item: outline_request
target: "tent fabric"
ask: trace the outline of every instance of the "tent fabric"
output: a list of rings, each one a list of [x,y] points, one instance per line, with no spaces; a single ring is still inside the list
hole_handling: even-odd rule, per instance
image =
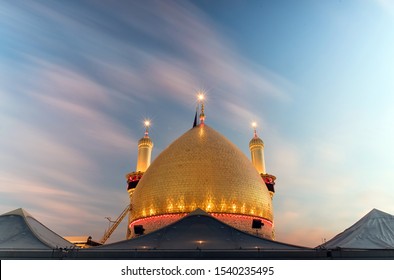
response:
[[[376,209],[373,209],[356,223],[344,231],[325,243],[318,247],[330,249],[340,248],[347,249],[394,249],[394,216]]]
[[[21,208],[20,208],[4,214],[0,216],[0,249],[43,249],[66,248],[72,248],[74,245],[52,231],[38,221],[31,215]]]
[[[200,209],[198,209],[176,222],[154,232],[135,238],[110,244],[87,249],[88,250],[114,250],[123,249],[127,250],[142,249],[175,250],[193,250],[197,249],[206,250],[238,250],[242,249],[281,250],[298,250],[307,248],[273,241],[248,234],[232,227],[218,220]]]

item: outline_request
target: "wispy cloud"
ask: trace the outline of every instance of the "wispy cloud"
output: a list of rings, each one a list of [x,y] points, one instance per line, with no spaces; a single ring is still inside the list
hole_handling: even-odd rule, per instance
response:
[[[335,219],[339,217],[350,223],[374,204],[387,203],[390,197],[381,187],[394,179],[393,175],[380,169],[372,184],[367,174],[369,164],[393,165],[385,155],[392,152],[393,131],[381,122],[369,122],[370,133],[381,139],[384,149],[363,141],[365,122],[357,121],[363,112],[356,115],[353,110],[329,127],[322,125],[314,132],[301,136],[285,132],[284,128],[293,131],[289,124],[278,127],[282,115],[289,113],[279,106],[284,104],[298,106],[293,112],[300,113],[304,108],[292,94],[298,86],[281,75],[250,60],[234,46],[232,41],[223,34],[223,29],[193,4],[185,1],[149,1],[129,3],[115,0],[111,5],[96,1],[83,1],[83,6],[68,2],[37,2],[14,1],[1,3],[0,30],[1,53],[0,74],[0,153],[1,187],[0,207],[5,212],[7,207],[32,207],[37,216],[45,217],[55,227],[64,230],[75,222],[81,230],[87,225],[98,232],[102,228],[104,212],[114,216],[121,211],[128,197],[124,187],[124,173],[134,167],[137,140],[142,134],[141,117],[152,114],[157,122],[152,130],[156,147],[165,147],[175,136],[169,133],[177,129],[176,135],[181,135],[180,126],[190,127],[192,111],[195,107],[194,90],[202,87],[208,90],[207,119],[220,124],[219,131],[230,132],[236,137],[245,134],[245,153],[251,130],[249,125],[252,120],[259,122],[259,132],[266,144],[267,171],[277,176],[277,193],[274,201],[278,240],[313,245],[342,227]],[[268,109],[271,105],[280,111],[274,123],[268,121]],[[376,158],[364,158],[360,150],[376,149]],[[382,119],[392,119],[392,109],[379,111]],[[383,8],[389,11],[393,9],[391,1],[379,0]],[[367,171],[356,170],[355,163],[363,162]],[[342,210],[350,205],[355,209],[352,215]],[[365,202],[363,206],[353,200],[352,195]],[[369,200],[368,195],[373,192],[375,199]],[[284,121],[291,122],[291,114]]]
[[[9,137],[2,146],[5,150],[2,156],[8,163],[3,179],[8,188],[15,186],[15,191],[9,193],[8,199],[16,203],[33,207],[35,212],[58,227],[55,216],[62,215],[63,223],[71,225],[73,220],[93,221],[100,200],[110,194],[94,199],[89,191],[93,188],[102,193],[108,190],[99,179],[114,177],[114,170],[101,171],[107,165],[101,159],[122,155],[132,149],[135,156],[136,138],[131,135],[128,120],[141,118],[145,103],[150,103],[150,110],[159,110],[161,123],[172,115],[158,101],[189,110],[194,108],[195,103],[194,90],[203,87],[208,88],[208,101],[218,114],[208,114],[208,118],[216,119],[225,127],[240,126],[246,131],[251,120],[256,120],[263,128],[265,124],[264,116],[255,113],[267,99],[285,102],[292,100],[287,91],[293,87],[285,78],[248,60],[236,51],[231,42],[221,35],[220,31],[213,28],[214,24],[201,10],[186,2],[169,4],[164,2],[135,3],[123,6],[118,1],[109,7],[96,2],[86,2],[102,14],[103,20],[98,21],[96,16],[90,10],[59,3],[48,4],[18,2],[18,5],[7,5],[10,30],[15,31],[14,42],[20,43],[13,51],[17,59],[11,62],[17,67],[13,70],[26,78],[21,80],[17,75],[8,74],[5,81],[6,95],[16,112],[29,111],[30,120],[22,115],[7,116]],[[127,199],[127,194],[121,189],[111,194],[113,205],[106,205],[104,212],[121,211],[115,200]],[[292,163],[288,151],[281,150],[287,158],[288,170],[295,169],[296,162]],[[20,194],[25,183],[31,190],[26,197]],[[19,173],[25,174],[26,181],[16,180]],[[21,103],[21,96],[31,104]],[[181,115],[182,109],[178,109],[177,119]],[[33,45],[26,38],[35,39]],[[231,123],[225,116],[233,116]],[[34,198],[34,205],[27,197]],[[14,139],[25,139],[24,143]],[[98,178],[92,178],[95,171]]]

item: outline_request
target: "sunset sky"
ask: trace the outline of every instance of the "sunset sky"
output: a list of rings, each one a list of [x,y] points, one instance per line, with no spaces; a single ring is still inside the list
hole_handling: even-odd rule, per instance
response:
[[[374,208],[394,215],[394,0],[280,1],[257,0],[131,1],[44,1],[5,0],[0,2],[0,214],[22,207],[52,230],[61,235],[90,235],[99,240],[108,226],[107,217],[116,218],[129,202],[124,174],[136,170],[137,142],[144,134],[143,119],[152,119],[150,135],[154,143],[153,159],[175,139],[192,127],[196,103],[196,92],[201,89],[207,92],[205,111],[207,124],[224,135],[250,157],[248,144],[253,135],[252,120],[257,122],[259,136],[264,140],[267,172],[277,177],[274,211],[277,241],[314,247],[347,228]],[[124,239],[126,232],[126,223],[122,223],[108,242]]]

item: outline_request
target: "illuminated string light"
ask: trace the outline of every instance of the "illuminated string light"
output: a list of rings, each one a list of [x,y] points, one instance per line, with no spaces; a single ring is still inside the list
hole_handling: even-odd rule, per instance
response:
[[[175,213],[173,214],[169,214],[159,215],[148,217],[138,219],[133,221],[129,224],[129,228],[131,228],[135,225],[137,224],[150,223],[155,224],[159,222],[159,221],[162,222],[166,223],[165,220],[169,222],[180,219],[181,218],[187,215],[187,213]],[[223,219],[228,219],[234,221],[239,220],[237,221],[242,221],[249,222],[253,219],[256,218],[262,220],[263,223],[267,225],[273,226],[273,222],[263,218],[261,216],[245,215],[240,214],[220,213],[208,213],[211,215],[216,218],[220,220]]]

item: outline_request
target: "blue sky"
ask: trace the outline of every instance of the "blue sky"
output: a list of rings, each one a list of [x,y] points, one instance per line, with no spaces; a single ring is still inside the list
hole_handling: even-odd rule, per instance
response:
[[[394,214],[393,168],[394,118],[394,2],[389,0],[334,1],[40,1],[15,1],[0,2],[0,214],[22,207],[60,235],[92,235],[96,240],[101,237],[108,224],[104,217],[109,216],[115,219],[128,203],[124,174],[135,169],[138,139],[143,135],[143,118],[152,118],[151,137],[155,144],[153,157],[192,126],[196,101],[196,90],[207,90],[206,123],[234,142],[249,157],[248,143],[252,135],[251,121],[257,121],[259,136],[264,139],[267,171],[277,176],[274,210],[277,240],[309,246],[315,246],[345,229],[374,208]],[[122,224],[109,241],[124,239],[126,225]]]

